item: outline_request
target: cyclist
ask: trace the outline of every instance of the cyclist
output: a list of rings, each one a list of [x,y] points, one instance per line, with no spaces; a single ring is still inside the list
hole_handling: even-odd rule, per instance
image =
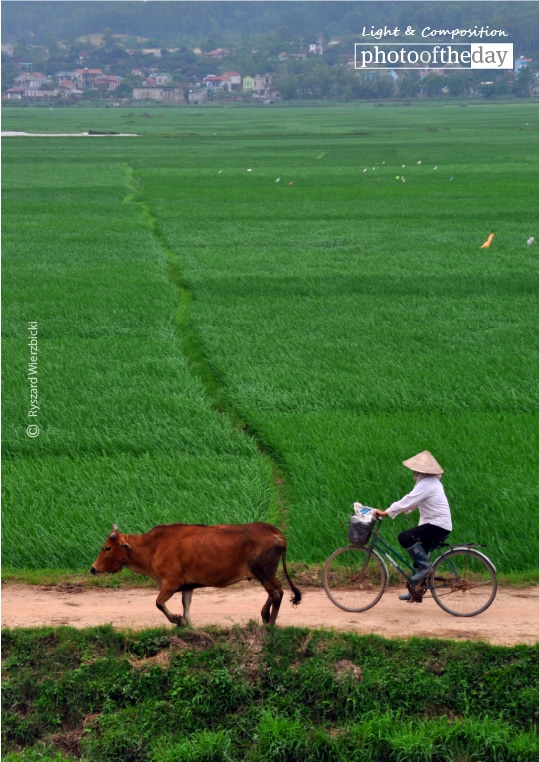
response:
[[[389,516],[394,519],[401,512],[409,513],[419,507],[419,526],[401,532],[398,536],[399,543],[410,555],[417,570],[411,578],[413,586],[407,594],[401,595],[398,599],[413,602],[422,602],[421,583],[425,576],[432,568],[428,555],[431,548],[446,538],[452,530],[451,512],[447,498],[440,480],[444,471],[429,451],[424,451],[403,462],[403,465],[413,471],[415,485],[411,492],[389,506],[387,510],[374,509],[374,515],[378,517]]]

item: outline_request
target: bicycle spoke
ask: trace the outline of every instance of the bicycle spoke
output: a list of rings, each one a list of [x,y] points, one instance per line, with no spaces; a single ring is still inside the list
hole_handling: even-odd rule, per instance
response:
[[[496,571],[489,560],[482,554],[471,549],[463,548],[452,550],[442,556],[435,562],[430,581],[430,587],[433,597],[438,605],[447,612],[455,616],[474,616],[482,612],[491,605],[496,595],[497,587]]]
[[[363,547],[349,546],[337,550],[328,559],[323,570],[323,586],[328,596],[333,603],[343,610],[357,612],[367,610],[376,604],[383,594],[387,581],[385,565],[378,555],[373,552],[369,552]]]

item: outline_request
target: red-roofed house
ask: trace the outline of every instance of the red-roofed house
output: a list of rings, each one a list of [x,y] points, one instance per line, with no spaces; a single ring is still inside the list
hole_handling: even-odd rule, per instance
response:
[[[221,76],[213,75],[209,75],[203,78],[203,84],[205,88],[211,90],[223,89],[227,85],[228,81],[225,77]]]
[[[224,72],[222,76],[228,80],[228,88],[231,90],[242,90],[242,81],[241,74],[237,72],[233,71]]]
[[[226,72],[222,75],[208,75],[203,80],[203,84],[206,89],[211,89],[216,90],[220,89],[233,90],[242,90],[242,84],[241,75],[237,72]]]
[[[14,80],[14,86],[17,88],[23,88],[26,90],[39,90],[48,79],[47,75],[37,72],[32,72],[19,75]]]
[[[115,90],[122,82],[122,78],[115,75],[104,75],[94,80],[94,86],[105,89],[111,91]]]
[[[219,61],[230,54],[230,50],[221,48],[218,48],[207,53],[205,57],[209,60]]]
[[[20,87],[15,88],[10,88],[6,91],[6,95],[7,99],[15,100],[19,100],[23,98],[25,93],[25,89]]]

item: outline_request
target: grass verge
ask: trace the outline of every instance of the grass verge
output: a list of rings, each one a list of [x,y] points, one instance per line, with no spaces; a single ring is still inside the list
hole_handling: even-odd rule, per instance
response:
[[[294,760],[422,760],[436,762],[473,758],[487,762],[534,762],[539,752],[539,676],[538,647],[495,647],[480,643],[457,643],[419,639],[391,642],[379,637],[294,628],[267,629],[252,623],[245,627],[121,632],[106,626],[84,630],[49,628],[3,631],[3,750],[7,760],[62,759],[108,760],[120,762],[198,760],[243,760],[251,762]]]

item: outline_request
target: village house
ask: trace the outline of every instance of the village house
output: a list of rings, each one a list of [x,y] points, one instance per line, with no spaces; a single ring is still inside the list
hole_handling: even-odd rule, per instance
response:
[[[166,87],[171,85],[173,81],[172,76],[166,73],[161,73],[157,72],[151,73],[149,77],[143,82],[143,86],[155,86]]]
[[[5,97],[9,100],[21,100],[24,96],[25,91],[24,88],[19,88],[14,87],[6,90]]]
[[[230,55],[230,49],[218,48],[209,52],[205,56],[206,60],[213,61],[220,61],[226,56]]]
[[[188,103],[194,105],[199,105],[207,102],[208,98],[208,93],[206,89],[195,88],[188,91]]]
[[[241,90],[242,84],[241,75],[237,72],[226,72],[222,75],[209,75],[203,78],[203,86],[208,90],[223,90],[234,91]]]
[[[95,89],[95,80],[103,77],[103,73],[101,69],[94,69],[85,68],[81,69],[77,69],[72,72],[72,79],[78,89],[83,90]]]
[[[110,91],[114,91],[122,82],[122,78],[115,75],[104,75],[94,80],[94,86],[97,88],[106,90]]]
[[[223,76],[213,75],[207,75],[203,80],[203,86],[208,90],[216,90],[223,89],[227,81]]]
[[[24,73],[18,76],[14,80],[14,86],[20,88],[27,90],[39,90],[48,79],[47,75],[37,72],[32,72],[30,73]]]
[[[275,100],[279,100],[281,96],[279,92],[273,87],[272,82],[271,75],[267,74],[262,76],[258,75],[244,77],[243,82],[243,91],[252,95],[254,99]]]
[[[228,71],[223,73],[223,77],[225,77],[228,85],[228,89],[232,91],[238,91],[242,89],[242,81],[241,74],[237,72],[233,71]]]
[[[48,96],[56,93],[49,89],[43,90],[43,85],[52,82],[47,76],[38,72],[31,72],[22,74],[16,77],[14,81],[14,87],[10,88],[6,91],[6,98],[12,100],[19,100],[23,98],[36,98]]]
[[[57,94],[65,98],[73,98],[82,97],[83,91],[78,89],[71,79],[64,79],[57,83]]]
[[[243,88],[245,92],[262,93],[266,89],[267,85],[267,79],[271,82],[271,78],[267,75],[263,77],[258,74],[253,77],[249,76],[243,77]]]
[[[59,71],[61,72],[57,72],[54,76],[54,80],[58,83],[67,81],[72,82],[73,79],[71,71]]]
[[[514,64],[514,69],[517,74],[524,69],[529,68],[530,63],[534,60],[530,58],[526,58],[523,56],[519,56],[521,57],[515,59]]]
[[[175,85],[169,86],[143,86],[133,88],[133,100],[150,100],[170,102],[171,101],[180,101],[184,100],[184,93],[182,88]]]

